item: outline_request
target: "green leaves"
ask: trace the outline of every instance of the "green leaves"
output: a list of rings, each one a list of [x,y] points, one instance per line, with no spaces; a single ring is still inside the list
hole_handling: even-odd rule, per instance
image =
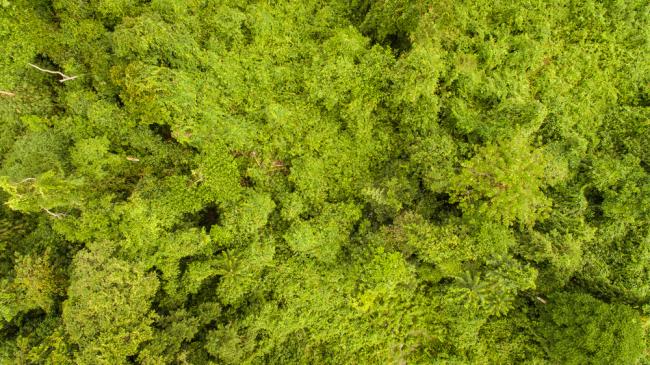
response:
[[[463,164],[462,172],[455,177],[452,187],[452,197],[453,201],[459,202],[461,207],[470,215],[474,214],[498,221],[506,225],[511,225],[516,221],[524,225],[531,225],[537,220],[544,217],[545,212],[550,208],[550,201],[541,190],[546,184],[545,179],[545,162],[546,156],[539,150],[532,149],[528,144],[526,135],[521,132],[511,140],[502,142],[497,145],[489,145],[479,150],[476,156]]]
[[[606,304],[586,294],[576,294],[562,293],[549,298],[549,304],[543,312],[544,316],[539,331],[543,334],[549,356],[551,360],[569,364],[578,364],[586,362],[619,363],[634,363],[638,361],[646,347],[643,338],[643,331],[639,315],[629,308],[620,304]]]
[[[196,86],[187,73],[164,67],[149,66],[139,62],[129,64],[125,69],[123,78],[116,81],[123,85],[124,91],[120,96],[129,112],[135,116],[139,117],[141,123],[147,125],[155,123],[161,125],[173,125],[189,117],[195,106],[196,100]]]
[[[12,184],[6,177],[0,181],[0,187],[10,194],[10,198],[7,203],[12,209],[24,212],[44,212],[55,218],[61,218],[67,214],[61,211],[53,212],[52,210],[58,210],[65,209],[66,211],[78,207],[82,201],[77,193],[78,189],[81,185],[81,180],[65,180],[56,176],[56,172],[49,171],[34,178],[27,178]]]
[[[137,60],[153,66],[166,66],[176,69],[192,70],[196,68],[201,53],[196,38],[202,34],[191,33],[192,24],[182,25],[182,22],[171,24],[164,21],[158,13],[147,13],[135,18],[125,17],[111,36],[115,56],[122,60],[131,61]],[[188,24],[195,19],[184,19]]]
[[[414,0],[350,1],[62,0],[0,1],[0,67],[0,290],[0,362],[26,363],[260,364],[427,363],[642,363],[647,334],[638,315],[649,298],[650,157],[648,97],[649,11],[647,1],[484,1]],[[26,65],[33,64],[79,77],[64,82]]]
[[[60,274],[56,272],[57,268],[52,266],[50,254],[47,252],[41,257],[35,257],[29,256],[17,257],[15,265],[16,276],[13,283],[19,295],[22,307],[27,308],[40,308],[47,312],[51,312],[54,308],[56,296],[61,294],[62,278]]]
[[[325,207],[320,215],[309,220],[299,220],[293,224],[287,233],[284,238],[292,249],[296,252],[315,258],[320,261],[331,263],[334,262],[342,246],[346,244],[350,238],[350,231],[353,225],[360,217],[360,213],[357,207],[351,204],[333,204]]]
[[[66,332],[70,337],[71,342],[79,346],[79,351],[76,355],[80,362],[125,363],[127,356],[137,354],[138,347],[141,343],[152,339],[153,332],[150,326],[155,316],[150,309],[150,302],[158,288],[158,281],[154,275],[144,272],[141,267],[115,257],[111,257],[110,243],[98,243],[90,250],[84,250],[76,256],[67,300],[64,305],[63,314]]]

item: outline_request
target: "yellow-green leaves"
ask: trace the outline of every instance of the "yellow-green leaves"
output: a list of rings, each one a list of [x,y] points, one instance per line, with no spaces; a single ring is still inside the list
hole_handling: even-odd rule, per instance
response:
[[[545,178],[545,162],[546,156],[538,149],[531,148],[524,133],[520,133],[511,140],[504,141],[496,145],[489,145],[480,149],[475,157],[464,163],[460,174],[455,177],[452,187],[453,200],[460,203],[461,207],[470,215],[475,214],[501,222],[506,225],[511,225],[516,222],[530,226],[537,220],[544,217],[552,202],[546,197],[541,189],[546,185]]]
[[[66,331],[71,341],[80,347],[76,355],[77,361],[81,363],[119,364],[126,363],[126,357],[136,354],[140,344],[151,339],[153,334],[151,325],[155,316],[151,309],[150,302],[158,288],[158,280],[154,274],[145,272],[140,265],[111,256],[110,243],[96,243],[92,249],[80,252],[75,258],[68,296],[63,308],[63,315]]]
[[[173,125],[191,117],[193,111],[196,104],[196,83],[192,81],[189,74],[181,71],[177,71],[166,67],[149,66],[140,62],[128,64],[124,71],[124,75],[115,75],[124,78],[115,80],[123,85],[124,91],[120,95],[126,107],[132,115],[139,117],[141,123],[147,125],[153,124],[168,125]]]
[[[320,261],[331,263],[334,262],[343,245],[350,239],[350,230],[352,226],[360,217],[360,213],[357,207],[351,204],[332,204],[326,206],[320,215],[309,220],[299,220],[293,224],[284,237],[291,249],[298,253],[315,258]]]
[[[83,202],[83,197],[79,194],[77,189],[82,185],[82,180],[66,180],[58,177],[56,173],[52,171],[48,171],[35,177],[28,177],[19,181],[15,182],[10,181],[7,177],[0,178],[0,187],[11,195],[7,203],[12,209],[24,212],[41,212],[46,213],[52,217],[58,219],[63,218],[69,210],[78,207]]]

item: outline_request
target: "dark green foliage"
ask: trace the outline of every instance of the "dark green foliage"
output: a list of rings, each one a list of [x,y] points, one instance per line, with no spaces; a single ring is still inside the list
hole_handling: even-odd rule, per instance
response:
[[[181,0],[0,0],[0,280],[0,362],[11,364],[469,364],[641,364],[650,362],[646,346],[650,292],[650,71],[650,4],[645,0],[528,1],[376,0],[279,1]]]
[[[640,315],[628,307],[620,304],[607,304],[599,301],[586,294],[559,293],[550,297],[548,308],[544,308],[543,323],[538,330],[544,337],[544,345],[547,349],[551,361],[567,364],[583,364],[587,363],[608,364],[616,363],[625,364],[631,364],[637,362],[646,347],[643,338],[643,330]]]

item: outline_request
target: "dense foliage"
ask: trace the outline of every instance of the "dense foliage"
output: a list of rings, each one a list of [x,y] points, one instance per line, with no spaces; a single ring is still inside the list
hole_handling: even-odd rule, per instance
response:
[[[650,3],[646,0],[320,0],[0,0],[0,349],[2,364],[425,364],[623,364],[650,363],[650,139]]]

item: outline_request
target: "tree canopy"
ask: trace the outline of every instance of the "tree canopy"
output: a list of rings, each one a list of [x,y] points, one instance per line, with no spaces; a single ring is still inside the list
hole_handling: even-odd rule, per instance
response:
[[[0,353],[0,363],[15,364],[650,364],[650,34],[650,3],[646,0],[530,0],[524,1],[380,0],[0,0]]]

